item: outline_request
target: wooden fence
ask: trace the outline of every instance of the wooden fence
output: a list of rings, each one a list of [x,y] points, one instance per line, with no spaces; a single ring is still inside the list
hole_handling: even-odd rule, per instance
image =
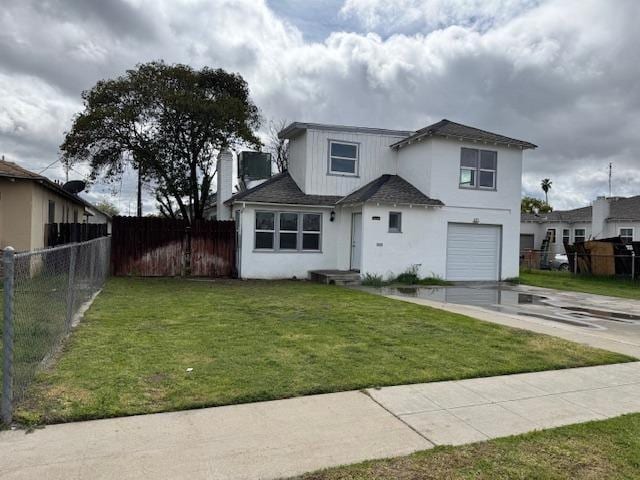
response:
[[[235,252],[236,242],[235,221],[213,221],[209,220],[195,221],[190,225],[184,220],[144,217],[125,217],[115,216],[112,225],[111,269],[112,275],[231,277],[235,276]]]
[[[83,242],[108,235],[107,224],[77,223],[54,223],[50,224],[45,224],[45,234],[44,243],[45,247],[52,247],[65,244],[77,242]]]

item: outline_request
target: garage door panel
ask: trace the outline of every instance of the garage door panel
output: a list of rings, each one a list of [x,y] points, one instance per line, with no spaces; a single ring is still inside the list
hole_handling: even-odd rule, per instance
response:
[[[499,226],[492,225],[462,224],[449,223],[448,227],[447,246],[447,279],[457,281],[494,281],[499,279],[500,247],[501,230]]]

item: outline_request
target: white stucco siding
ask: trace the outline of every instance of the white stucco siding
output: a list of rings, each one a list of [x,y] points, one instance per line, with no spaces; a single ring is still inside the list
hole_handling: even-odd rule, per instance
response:
[[[304,279],[308,277],[309,270],[338,268],[338,257],[337,248],[339,244],[338,240],[344,237],[343,229],[347,227],[345,218],[337,213],[334,223],[330,221],[331,208],[277,206],[263,205],[240,205],[241,211],[241,246],[240,274],[242,278],[268,279],[289,278],[295,277]],[[322,213],[322,223],[321,252],[296,252],[286,253],[280,252],[260,251],[255,249],[255,211],[266,211],[318,213]]]
[[[406,147],[398,151],[398,175],[412,184],[426,195],[431,197],[431,186],[433,150],[433,142],[429,141],[424,142]],[[457,183],[453,186],[457,187]]]
[[[534,249],[541,249],[542,243],[546,235],[548,229],[556,229],[556,242],[550,245],[549,250],[552,254],[566,254],[563,242],[563,230],[568,229],[571,244],[575,243],[575,229],[585,229],[585,239],[591,239],[591,227],[590,223],[583,222],[579,223],[553,222],[544,222],[540,223],[530,222],[522,222],[520,229],[521,234],[534,234]],[[616,236],[617,234],[611,236]]]
[[[633,241],[640,241],[640,222],[620,221],[606,221],[607,229],[606,234],[610,237],[619,236],[620,232],[620,229],[627,228],[633,229]]]
[[[445,279],[447,274],[446,268],[447,232],[449,223],[495,225],[501,227],[502,234],[501,243],[500,278],[504,279],[517,276],[519,271],[519,234],[520,228],[519,213],[515,216],[510,211],[481,209],[477,210],[449,207],[430,209],[419,207],[376,206],[366,205],[363,211],[363,241],[362,272],[382,275],[386,277],[401,273],[413,265],[420,265],[420,276],[434,275]],[[388,215],[389,211],[402,211],[402,233],[388,233]],[[381,217],[379,221],[371,219],[377,216]]]
[[[346,195],[384,174],[397,174],[397,153],[388,146],[402,138],[388,135],[357,133],[321,130],[307,130],[305,184],[300,186],[306,193],[316,195]],[[359,147],[359,154],[357,172],[356,176],[328,174],[329,158],[329,140],[336,140],[357,143]]]
[[[523,151],[515,147],[510,148],[493,145],[486,145],[482,143],[466,142],[435,138],[431,140],[431,153],[433,157],[433,164],[431,171],[429,193],[431,197],[439,199],[449,206],[472,206],[476,208],[508,209],[516,213],[519,221],[520,212],[522,165]],[[496,190],[491,190],[464,188],[459,188],[461,149],[464,147],[497,151],[497,161]],[[422,144],[406,148],[423,148]]]
[[[305,131],[296,137],[290,140],[289,145],[289,162],[288,171],[293,179],[300,188],[304,189],[306,174],[307,137],[307,133]]]

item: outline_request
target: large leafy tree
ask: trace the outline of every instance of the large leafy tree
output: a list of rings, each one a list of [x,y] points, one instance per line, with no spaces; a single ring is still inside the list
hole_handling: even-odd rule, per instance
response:
[[[254,147],[261,146],[255,132],[260,123],[258,109],[250,99],[248,86],[241,76],[218,69],[205,68],[196,70],[186,65],[167,65],[161,61],[139,65],[119,78],[99,82],[90,90],[83,93],[84,111],[77,116],[61,147],[63,159],[70,163],[89,160],[93,179],[103,176],[107,179],[119,178],[127,164],[137,169],[140,179],[150,182],[164,214],[178,214],[186,219],[201,219],[215,173],[216,157],[219,151],[244,144]]]
[[[536,198],[528,196],[524,196],[521,201],[521,213],[550,213],[554,209],[546,202]]]

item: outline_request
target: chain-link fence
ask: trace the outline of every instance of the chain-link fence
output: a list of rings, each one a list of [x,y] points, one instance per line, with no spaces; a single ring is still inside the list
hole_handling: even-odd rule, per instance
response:
[[[35,251],[14,254],[10,248],[3,251],[3,309],[4,313],[3,332],[3,360],[2,421],[10,423],[14,405],[24,398],[27,389],[38,370],[47,366],[59,351],[62,343],[71,329],[78,321],[86,307],[101,288],[109,272],[110,238],[106,237],[88,241]]]

